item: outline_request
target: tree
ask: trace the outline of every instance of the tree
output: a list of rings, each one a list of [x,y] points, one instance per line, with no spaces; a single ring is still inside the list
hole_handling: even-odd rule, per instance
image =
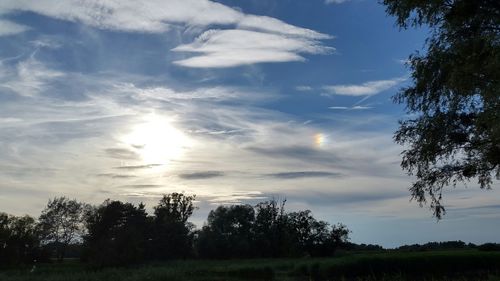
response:
[[[490,188],[493,178],[499,179],[500,175],[500,2],[496,0],[383,0],[388,14],[396,16],[398,25],[403,28],[425,25],[431,29],[424,54],[416,53],[410,56],[408,64],[411,70],[412,85],[401,90],[394,98],[395,102],[405,104],[410,117],[400,122],[400,128],[395,134],[395,141],[407,147],[403,152],[402,168],[410,175],[416,176],[416,180],[410,188],[411,196],[422,206],[430,197],[430,207],[438,219],[446,212],[442,204],[442,193],[445,186],[468,182],[472,179],[477,179],[480,188]]]
[[[88,208],[85,215],[85,222],[88,232],[84,237],[84,247],[83,260],[87,261],[92,265],[98,267],[127,265],[140,262],[145,259],[145,246],[147,238],[146,234],[148,226],[147,214],[145,210],[145,205],[141,203],[137,207],[130,203],[124,203],[120,201],[114,201],[106,200],[103,204],[94,208]]]
[[[306,254],[311,254],[311,248],[315,241],[315,234],[317,236],[321,235],[318,233],[314,233],[319,226],[317,220],[313,216],[310,210],[300,210],[302,211],[293,212],[289,213],[287,221],[288,222],[287,229],[288,233],[293,237],[294,243],[290,245],[295,250],[297,254],[301,255]]]
[[[40,257],[40,252],[38,234],[35,219],[27,215],[20,217],[12,216],[4,213],[0,213],[0,267],[10,265],[30,264],[36,262]]]
[[[338,247],[347,242],[349,238],[348,235],[350,232],[345,225],[339,224],[332,226],[328,223],[324,221],[315,219],[310,210],[305,210],[303,211],[293,212],[288,214],[287,225],[287,233],[293,238],[293,242],[289,244],[289,247],[295,249],[295,255],[326,256],[332,256]]]
[[[192,231],[195,226],[187,221],[191,216],[196,208],[194,205],[195,196],[188,196],[181,193],[171,193],[163,196],[158,205],[154,208],[153,229],[154,235],[150,243],[153,250],[153,256],[158,259],[185,258],[191,255],[192,251],[192,242],[193,238]]]
[[[271,200],[258,203],[255,207],[256,212],[254,225],[255,245],[261,257],[277,257],[288,256],[291,249],[289,242],[290,238],[287,231],[287,216],[285,212],[286,199],[279,202],[273,198]]]
[[[48,202],[47,206],[42,212],[39,218],[39,225],[42,237],[42,242],[46,245],[50,244],[54,246],[56,250],[56,257],[58,261],[62,261],[65,255],[65,252],[69,244],[75,242],[80,239],[84,229],[83,220],[83,216],[84,204],[81,203],[75,200],[71,200],[65,197],[56,197]]]
[[[211,211],[208,216],[207,223],[198,234],[197,247],[200,256],[207,258],[235,258],[252,257],[254,249],[253,246],[253,226],[255,218],[255,211],[251,205],[234,205],[230,206],[220,206],[216,209]]]
[[[352,233],[351,232],[347,227],[347,226],[341,223],[332,226],[330,231],[330,235],[329,239],[333,244],[335,248],[336,249],[343,246],[349,242],[349,233]]]

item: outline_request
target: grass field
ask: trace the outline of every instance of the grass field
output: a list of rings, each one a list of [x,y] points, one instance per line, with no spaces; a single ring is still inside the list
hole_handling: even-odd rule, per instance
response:
[[[482,252],[473,250],[461,251],[411,252],[351,253],[332,258],[272,259],[205,261],[197,260],[177,261],[158,263],[152,263],[131,268],[111,268],[99,270],[93,270],[88,268],[76,261],[68,261],[61,264],[51,264],[39,265],[35,268],[12,269],[0,271],[0,281],[23,281],[27,280],[40,281],[64,281],[68,280],[103,281],[139,281],[178,280],[288,280],[401,280],[500,280],[500,252]]]

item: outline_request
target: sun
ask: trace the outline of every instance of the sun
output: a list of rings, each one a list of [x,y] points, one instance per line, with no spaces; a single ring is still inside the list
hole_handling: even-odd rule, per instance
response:
[[[190,146],[191,142],[189,138],[184,133],[173,126],[171,120],[155,114],[145,116],[143,121],[133,127],[131,132],[123,137],[123,142],[131,147],[141,158],[144,164],[167,164],[169,161],[181,158],[186,148]]]

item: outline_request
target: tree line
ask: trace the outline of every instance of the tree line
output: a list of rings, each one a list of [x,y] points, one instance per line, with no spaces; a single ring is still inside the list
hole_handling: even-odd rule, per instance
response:
[[[332,256],[341,245],[347,245],[350,231],[343,223],[333,225],[321,220],[316,220],[310,210],[291,212],[285,212],[285,200],[279,201],[274,199],[262,202],[255,205],[222,205],[211,211],[202,228],[197,230],[189,220],[196,208],[194,196],[177,193],[165,194],[153,209],[153,214],[148,214],[143,203],[136,205],[130,203],[109,199],[96,206],[80,202],[64,197],[57,197],[50,200],[38,219],[28,216],[16,216],[0,213],[0,265],[13,266],[55,260],[62,261],[68,254],[79,257],[81,261],[97,267],[126,265],[144,262],[150,260],[161,260],[195,258],[212,259],[292,257],[309,256]]]

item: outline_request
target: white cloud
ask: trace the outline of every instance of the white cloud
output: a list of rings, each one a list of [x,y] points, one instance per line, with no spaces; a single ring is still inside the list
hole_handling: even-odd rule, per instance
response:
[[[64,73],[50,69],[32,57],[19,63],[14,67],[7,67],[1,64],[0,65],[0,80],[3,84],[0,86],[7,88],[16,93],[22,96],[33,96],[46,89],[48,84],[49,84],[55,79],[64,76]]]
[[[294,88],[298,91],[311,91],[314,89],[310,86],[302,85],[301,86],[297,86]]]
[[[167,31],[173,26],[195,27],[204,28],[215,25],[226,30],[209,30],[200,35],[193,43],[179,46],[173,50],[203,53],[201,55],[177,61],[177,65],[189,67],[226,67],[265,62],[303,61],[301,54],[324,54],[334,49],[326,47],[319,41],[332,38],[331,36],[312,30],[295,26],[271,17],[245,14],[237,10],[218,3],[206,0],[161,0],[139,1],[130,0],[116,1],[109,0],[105,1],[91,0],[86,1],[72,0],[61,1],[53,0],[7,0],[0,3],[0,13],[7,13],[15,11],[28,11],[63,20],[78,22],[101,29],[135,32],[161,33]]]
[[[34,40],[30,42],[34,47],[38,48],[57,49],[61,48],[62,46],[63,45],[59,42],[49,37],[42,37],[42,38],[35,40]]]
[[[325,0],[325,4],[340,4],[346,2],[351,0]]]
[[[232,29],[234,30],[210,30],[202,34],[192,43],[178,46],[172,51],[182,52],[201,53],[192,57],[174,62],[179,65],[189,67],[229,67],[248,64],[267,62],[304,61],[304,59],[300,54],[304,53],[313,54],[325,54],[334,50],[332,48],[321,46],[316,40],[300,37],[287,36],[282,34],[266,33],[254,31]]]
[[[0,19],[0,36],[6,36],[21,33],[30,29],[28,26],[22,25],[6,20],[4,20]]]
[[[325,86],[322,88],[328,92],[328,94],[350,96],[370,96],[378,94],[393,87],[406,80],[406,78],[393,78],[395,79],[383,80],[371,81],[356,85],[357,84],[343,85],[335,85]]]
[[[75,0],[60,1],[56,0],[4,0],[0,5],[0,13],[8,13],[14,11],[28,11],[59,19],[83,23],[97,28],[126,31],[145,32],[164,32],[173,24],[184,24],[188,26],[233,25],[247,29],[256,29],[271,32],[318,39],[325,39],[331,37],[315,31],[290,25],[272,17],[248,15],[219,3],[206,0],[154,0],[144,1],[124,0],[120,1],[102,0],[89,0],[85,1]]]
[[[373,107],[367,106],[353,106],[352,109],[355,110],[362,110],[373,109]]]
[[[364,110],[373,109],[373,107],[367,106],[362,106],[357,105],[349,107],[343,106],[333,106],[329,107],[329,109],[340,110]]]
[[[288,35],[298,37],[308,38],[313,39],[331,39],[334,37],[324,34],[320,33],[310,29],[302,28],[285,23],[282,21],[271,17],[263,16],[245,15],[237,25],[239,28],[246,29],[254,29],[267,32]]]
[[[205,26],[213,24],[234,24],[243,17],[241,13],[224,5],[205,0],[160,0],[138,1],[129,0],[117,1],[109,1],[89,0],[85,1],[75,0],[60,1],[56,0],[7,0],[0,2],[0,12],[7,13],[14,11],[23,11],[34,12],[46,16],[68,21],[79,22],[101,29],[140,32],[163,32],[169,29],[171,24],[180,24]]]

